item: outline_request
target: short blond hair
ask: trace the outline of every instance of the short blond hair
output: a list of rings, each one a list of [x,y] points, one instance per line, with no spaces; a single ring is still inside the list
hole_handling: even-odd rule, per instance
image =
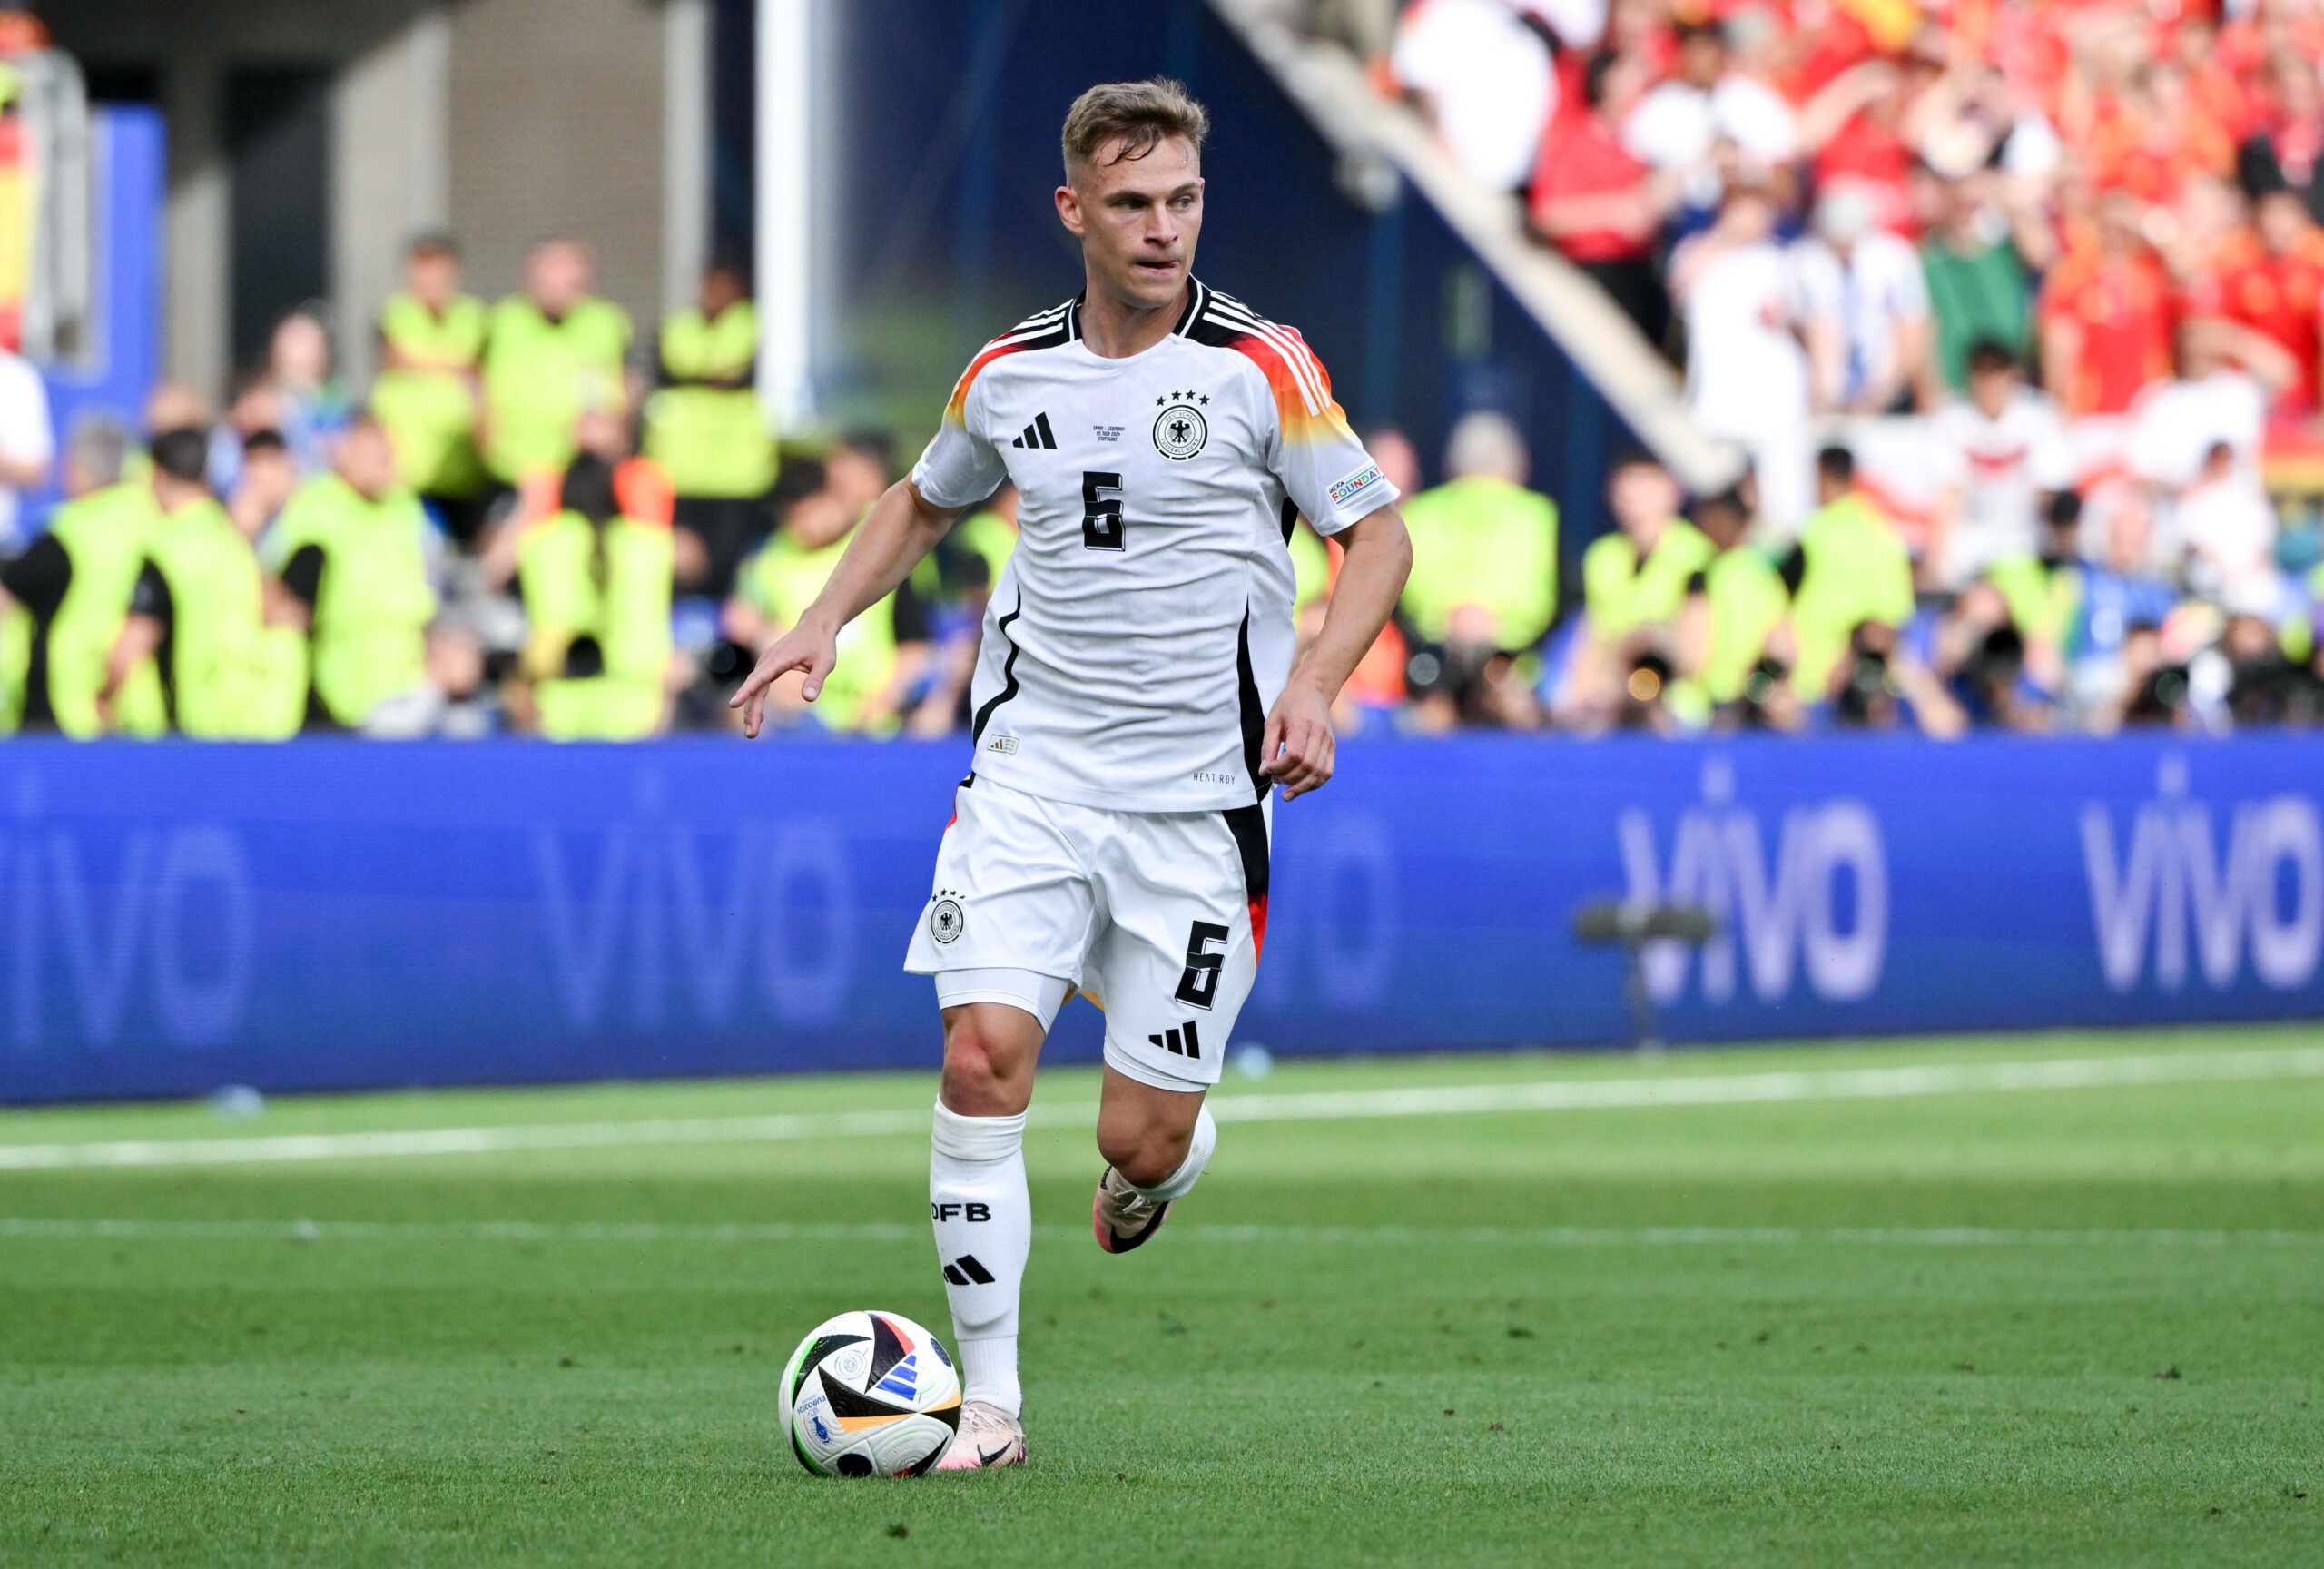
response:
[[[1142,158],[1165,139],[1186,139],[1198,154],[1210,129],[1208,113],[1177,81],[1159,76],[1142,81],[1102,84],[1087,89],[1072,104],[1061,133],[1063,159],[1068,179],[1078,168],[1089,166],[1102,149],[1117,142],[1121,143],[1111,163]]]

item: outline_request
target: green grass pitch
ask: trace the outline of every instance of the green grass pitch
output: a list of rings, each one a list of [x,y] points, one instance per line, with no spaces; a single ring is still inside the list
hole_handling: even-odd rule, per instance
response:
[[[924,1214],[924,1132],[113,1169],[0,1169],[0,1564],[2280,1564],[2324,1563],[2324,1077],[2296,1077],[1769,1102],[1227,1122],[1210,1174],[1152,1247],[1112,1259],[1087,1234],[1095,1158],[1086,1125],[1041,1127],[1028,1139],[1038,1224],[1023,1339],[1032,1466],[1020,1473],[860,1484],[813,1480],[773,1429],[776,1376],[800,1335],[842,1308],[890,1308],[950,1334]],[[0,1146],[925,1108],[931,1075],[285,1100],[245,1123],[182,1106],[0,1113]],[[1951,1040],[1616,1058],[1480,1057],[1286,1065],[1224,1096],[2299,1048],[2312,1030]],[[1046,1077],[1037,1105],[1088,1101],[1091,1074]]]

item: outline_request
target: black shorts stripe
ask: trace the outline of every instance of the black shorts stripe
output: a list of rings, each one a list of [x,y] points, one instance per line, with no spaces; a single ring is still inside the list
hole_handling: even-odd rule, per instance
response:
[[[1239,630],[1236,659],[1239,715],[1246,772],[1254,788],[1256,799],[1265,800],[1272,784],[1260,771],[1265,719],[1265,711],[1257,688],[1248,640],[1249,617],[1247,610]]]
[[[1234,838],[1238,851],[1245,877],[1248,903],[1262,906],[1269,898],[1270,860],[1270,843],[1265,810],[1261,805],[1254,804],[1226,810],[1221,814]]]
[[[1025,613],[1025,599],[1018,597],[1018,607],[991,626],[1009,646],[1009,657],[1001,661],[1001,690],[997,690],[976,713],[976,721],[970,725],[970,747],[980,746],[985,737],[985,725],[992,722],[992,710],[1016,696],[1016,657],[1018,651],[1015,639],[1009,636],[1009,624]]]

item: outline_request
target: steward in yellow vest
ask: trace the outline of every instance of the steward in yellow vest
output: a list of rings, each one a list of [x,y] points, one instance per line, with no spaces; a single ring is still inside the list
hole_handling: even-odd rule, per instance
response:
[[[7,715],[10,728],[28,732],[57,731],[78,739],[95,736],[106,728],[98,708],[107,662],[121,634],[145,553],[147,530],[161,516],[148,483],[119,482],[78,497],[54,512],[45,533],[0,570],[0,587],[12,603],[7,624],[13,672]],[[160,729],[159,686],[149,682],[130,705],[143,726]]]
[[[1718,552],[1689,584],[1689,603],[1680,621],[1681,653],[1689,676],[1671,688],[1669,703],[1682,720],[1698,725],[1709,721],[1714,711],[1752,700],[1763,703],[1770,696],[1762,676],[1758,691],[1752,686],[1772,636],[1782,624],[1789,605],[1788,592],[1774,561],[1747,538],[1750,511],[1737,489],[1702,499],[1697,508],[1699,527]]]
[[[1717,552],[1709,538],[1677,512],[1679,492],[1665,470],[1650,459],[1637,458],[1620,465],[1610,480],[1610,498],[1620,529],[1592,541],[1582,557],[1584,599],[1591,636],[1601,645],[1613,645],[1639,628],[1675,623],[1686,601],[1689,583],[1707,567]]]
[[[1849,653],[1856,628],[1866,621],[1900,628],[1915,615],[1915,600],[1910,555],[1887,514],[1855,487],[1853,456],[1846,448],[1832,447],[1818,453],[1818,510],[1810,516],[1784,569],[1793,589],[1791,621],[1797,652],[1793,670],[1793,690],[1805,702],[1823,698],[1835,669]]]
[[[309,612],[311,632],[311,722],[359,729],[379,702],[418,687],[423,675],[426,628],[438,606],[428,577],[428,549],[433,532],[417,498],[397,484],[395,450],[379,419],[364,413],[341,435],[333,454],[333,471],[310,480],[295,493],[264,541],[269,560],[277,566],[284,587]]]
[[[698,308],[675,313],[662,325],[656,354],[657,388],[646,400],[644,451],[667,471],[677,498],[675,526],[689,545],[699,547],[702,567],[683,587],[718,598],[728,593],[742,558],[768,533],[773,520],[765,501],[777,469],[775,443],[755,389],[759,321],[740,269],[718,262],[704,271]]]
[[[617,466],[585,451],[566,468],[554,512],[526,523],[517,546],[518,583],[529,627],[522,667],[533,680],[540,732],[552,739],[632,739],[655,734],[663,725],[673,646],[670,626],[673,558],[668,481],[651,459],[631,459]]]
[[[591,295],[593,263],[587,248],[577,242],[552,241],[535,247],[527,260],[526,292],[502,301],[492,311],[483,357],[484,423],[481,448],[489,474],[512,487],[537,469],[562,471],[576,454],[575,426],[585,411],[620,412],[627,402],[622,376],[633,329],[622,309]]]
[[[109,659],[98,704],[133,729],[123,706],[151,668],[161,688],[162,711],[173,726],[190,736],[218,739],[273,739],[293,735],[302,720],[308,679],[305,644],[298,627],[271,621],[267,613],[267,585],[255,551],[204,484],[208,441],[199,429],[166,431],[153,440],[152,493],[157,513],[144,531],[143,556],[124,627]]]
[[[448,532],[462,544],[472,538],[482,518],[478,501],[488,480],[474,439],[478,413],[478,378],[489,319],[483,301],[460,291],[458,253],[448,238],[430,236],[416,241],[406,257],[406,288],[387,300],[379,321],[382,367],[373,384],[369,406],[393,441],[400,484],[439,507]]]

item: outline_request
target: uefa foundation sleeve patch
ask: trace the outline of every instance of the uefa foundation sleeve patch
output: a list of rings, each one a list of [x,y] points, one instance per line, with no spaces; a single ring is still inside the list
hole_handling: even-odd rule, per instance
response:
[[[1367,461],[1364,466],[1334,482],[1329,488],[1330,498],[1335,507],[1344,508],[1384,484],[1384,477],[1376,462]]]

